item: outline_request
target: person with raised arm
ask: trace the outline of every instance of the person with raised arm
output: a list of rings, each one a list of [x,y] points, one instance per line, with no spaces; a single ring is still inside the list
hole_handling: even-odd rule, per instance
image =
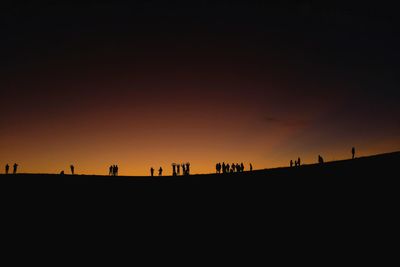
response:
[[[159,176],[163,176],[162,175],[163,170],[161,166],[159,169]]]

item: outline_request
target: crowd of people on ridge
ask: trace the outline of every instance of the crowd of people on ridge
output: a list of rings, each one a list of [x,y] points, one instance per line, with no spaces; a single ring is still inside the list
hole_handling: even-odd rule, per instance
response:
[[[237,163],[232,163],[231,166],[228,162],[226,165],[224,161],[221,165],[221,163],[217,163],[216,166],[216,173],[219,174],[224,173],[222,174],[229,173],[234,173],[243,172],[245,168],[243,162],[241,164]],[[251,162],[250,165],[250,170],[251,172],[253,168]]]
[[[236,173],[243,172],[245,168],[243,163],[239,164],[239,163],[226,164],[224,163],[216,163],[216,174],[227,173]],[[172,166],[172,175],[175,176],[181,175],[181,168],[182,170],[182,175],[190,175],[190,162],[186,163],[179,164],[173,163]],[[118,176],[118,165],[111,165],[109,168],[109,176]],[[296,167],[301,165],[301,160],[299,156],[298,159],[293,162],[293,160],[290,160],[290,167],[296,166]],[[17,174],[18,164],[14,162],[13,169],[13,174]],[[322,156],[318,154],[318,163],[323,165],[324,161]],[[352,159],[356,159],[355,158],[356,151],[354,146],[351,150]],[[10,168],[9,164],[5,164],[5,174],[9,174]],[[75,176],[75,167],[71,164],[70,166],[71,174]],[[155,169],[152,166],[150,169],[150,174],[153,178]],[[158,175],[162,177],[163,171],[162,166],[158,171]],[[253,167],[251,163],[249,165],[249,170],[252,171]],[[61,171],[62,176],[64,173],[64,171]]]

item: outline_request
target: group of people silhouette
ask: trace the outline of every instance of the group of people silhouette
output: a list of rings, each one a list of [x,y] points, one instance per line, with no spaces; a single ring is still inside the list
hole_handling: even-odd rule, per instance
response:
[[[18,164],[16,163],[14,163],[13,168],[13,174],[16,174],[17,172]],[[9,170],[10,168],[9,164],[6,164],[5,167],[5,174],[9,174]]]
[[[72,165],[70,165],[71,175],[74,175],[75,173],[75,169],[74,165],[70,164]],[[65,174],[63,169],[60,173],[60,175],[64,175]]]
[[[225,162],[221,163],[217,163],[216,166],[216,173],[218,174],[225,173],[223,174],[228,173],[243,172],[245,168],[243,162],[240,165],[239,163],[225,164]],[[251,162],[250,165],[250,170],[251,172],[253,168]]]
[[[216,163],[216,174],[227,173],[234,173],[243,172],[245,168],[243,163],[239,164],[239,163],[226,164],[224,163]],[[190,162],[184,163],[179,164],[175,163],[172,164],[172,175],[174,176],[181,175],[181,168],[182,170],[182,175],[190,175]],[[111,165],[109,168],[109,176],[118,176],[118,165]],[[300,157],[293,162],[293,160],[290,160],[290,167],[296,166],[296,167],[301,165],[301,161]],[[13,168],[13,174],[16,174],[19,165],[16,163],[14,163]],[[5,174],[9,174],[10,168],[9,164],[5,164]],[[355,155],[356,151],[354,146],[351,150],[352,159],[355,159]],[[322,156],[318,154],[318,163],[323,164],[324,160]],[[71,174],[74,175],[75,173],[75,167],[71,164],[70,166]],[[150,174],[153,178],[155,169],[152,166],[150,169]],[[158,175],[162,177],[163,170],[161,166],[158,171]],[[251,171],[254,169],[251,163],[249,165]],[[63,170],[60,174],[64,174]]]
[[[290,160],[290,167],[293,167],[293,163],[295,167],[302,165],[301,164],[301,160],[299,156],[298,159],[293,162],[293,160]]]
[[[109,176],[118,176],[118,165],[111,165],[109,168]]]
[[[152,166],[150,169],[150,174],[152,178],[154,176],[154,172],[155,170]],[[158,175],[161,176],[162,176],[162,175],[163,170],[161,166],[158,171]]]
[[[173,176],[177,176],[181,174],[180,170],[181,170],[182,167],[182,175],[190,175],[190,163],[188,162],[186,163],[180,163],[182,164],[176,163],[172,163],[172,174]]]
[[[181,163],[183,164],[176,163],[172,163],[172,175],[175,176],[181,175],[181,168],[182,170],[182,175],[190,175],[190,164],[189,162],[187,163]],[[150,169],[150,176],[153,178],[155,169],[152,166]],[[163,170],[161,166],[158,171],[158,176],[162,176]]]
[[[323,164],[324,162],[324,160],[322,156],[320,155],[318,155],[318,162],[319,164]],[[352,159],[355,159],[355,154],[356,152],[355,147],[352,147],[351,151],[352,157]],[[300,158],[299,156],[298,160],[297,160],[294,162],[295,166],[300,166]],[[290,167],[293,167],[293,160],[290,160]]]

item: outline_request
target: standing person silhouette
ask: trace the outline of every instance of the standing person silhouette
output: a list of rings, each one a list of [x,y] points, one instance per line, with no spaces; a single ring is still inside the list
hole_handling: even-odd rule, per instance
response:
[[[299,167],[301,165],[300,156],[298,159],[298,163],[297,161]]]
[[[254,170],[253,169],[253,167],[251,163],[250,164],[250,171]]]
[[[118,176],[118,165],[115,165],[115,176]]]
[[[290,167],[293,167],[293,160],[290,160]]]
[[[18,164],[15,163],[13,166],[13,174],[16,174],[17,172]]]
[[[155,176],[154,175],[154,169],[152,166],[150,169],[151,177]]]
[[[186,175],[186,168],[185,164],[183,164],[181,165],[182,169],[182,175]]]
[[[186,163],[186,174],[189,175],[190,175],[190,163],[188,163],[190,162]]]
[[[352,159],[356,158],[355,157],[355,147],[352,147]]]
[[[177,175],[176,169],[176,165],[174,162],[172,165],[173,171],[172,175],[175,176]]]
[[[9,172],[9,166],[10,165],[6,164],[5,169],[5,174],[8,174]]]
[[[180,164],[177,164],[177,175],[180,175]]]
[[[71,173],[73,176],[74,174],[74,165],[70,165]]]
[[[240,171],[243,172],[245,167],[244,166],[243,161],[240,165]]]
[[[110,165],[109,170],[109,176],[112,176],[113,174],[113,167],[114,166]]]
[[[159,169],[159,176],[163,176],[162,175],[163,170],[161,166]]]

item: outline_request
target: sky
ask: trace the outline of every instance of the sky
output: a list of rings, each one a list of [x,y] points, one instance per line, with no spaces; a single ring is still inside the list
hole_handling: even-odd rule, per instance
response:
[[[71,163],[79,174],[107,174],[110,164],[119,164],[120,175],[148,175],[150,167],[157,169],[162,166],[166,174],[171,174],[171,162],[191,162],[191,173],[212,173],[217,162],[253,164],[255,169],[287,166],[290,160],[301,157],[303,163],[315,163],[319,154],[326,161],[344,159],[351,157],[351,147],[355,146],[359,156],[400,150],[400,72],[400,43],[396,7],[382,3],[365,3],[313,1],[229,1],[91,1],[85,4],[71,4],[66,1],[52,1],[29,3],[5,1],[0,9],[0,165],[19,163],[20,172],[37,173],[58,173],[63,169],[67,174]]]

